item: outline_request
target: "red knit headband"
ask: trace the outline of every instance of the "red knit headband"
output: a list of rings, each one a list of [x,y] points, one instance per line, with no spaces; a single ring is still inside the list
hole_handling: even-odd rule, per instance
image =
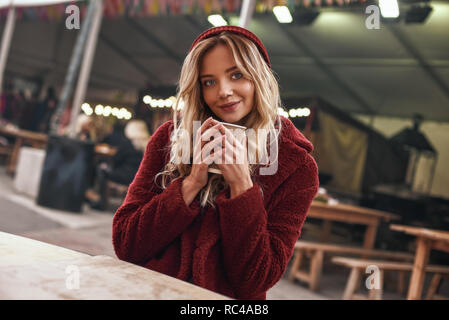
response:
[[[219,26],[221,27],[216,27],[209,29],[205,31],[196,38],[191,47],[189,53],[198,43],[204,39],[217,35],[224,31],[227,31],[236,34],[241,35],[249,39],[255,44],[269,67],[271,68],[271,66],[268,54],[262,42],[258,38],[255,34],[244,28],[236,26]]]

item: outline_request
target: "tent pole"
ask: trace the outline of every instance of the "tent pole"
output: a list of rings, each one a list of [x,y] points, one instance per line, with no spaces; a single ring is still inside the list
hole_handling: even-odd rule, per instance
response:
[[[10,46],[15,24],[15,8],[10,5],[9,9],[6,23],[1,42],[0,51],[0,95],[3,87],[3,78]]]
[[[58,134],[58,127],[60,123],[60,120],[67,106],[67,102],[68,102],[72,93],[75,80],[79,70],[87,37],[92,24],[93,17],[95,12],[96,4],[96,0],[91,0],[88,5],[86,18],[85,18],[75,44],[72,54],[68,70],[64,81],[64,85],[61,92],[57,108],[54,115],[51,120],[50,133],[53,134]]]
[[[255,6],[255,0],[244,0],[242,6],[240,14],[239,26],[248,29],[250,22],[251,21]]]
[[[82,102],[85,98],[88,83],[97,42],[103,14],[103,0],[96,0],[97,5],[88,37],[84,52],[83,63],[80,72],[72,106],[69,131],[69,137],[74,138],[76,135],[76,125]]]

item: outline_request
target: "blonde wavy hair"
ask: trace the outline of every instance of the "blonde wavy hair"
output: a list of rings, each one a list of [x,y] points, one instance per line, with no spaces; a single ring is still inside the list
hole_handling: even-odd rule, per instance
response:
[[[201,85],[199,79],[199,72],[203,57],[214,47],[222,43],[231,49],[236,65],[245,78],[252,82],[255,90],[254,101],[254,106],[250,113],[246,116],[244,126],[255,130],[264,129],[268,132],[276,129],[281,131],[281,121],[278,115],[278,109],[281,105],[278,83],[271,69],[264,60],[257,47],[252,41],[245,37],[225,31],[215,36],[203,40],[196,45],[185,58],[181,72],[178,86],[176,103],[173,115],[174,121],[174,127],[169,148],[171,152],[170,160],[161,172],[156,175],[155,180],[161,175],[161,186],[164,190],[173,180],[188,176],[191,171],[191,164],[181,163],[175,159],[180,159],[183,147],[190,145],[190,160],[193,156],[193,121],[199,121],[203,122],[213,114],[203,99]],[[217,194],[228,187],[222,175],[209,173],[208,183],[200,192],[200,204],[202,208],[208,204],[213,207]],[[262,148],[268,148],[264,138],[256,141],[252,146],[257,152],[257,159],[267,151]],[[249,164],[249,170],[252,177],[258,164]],[[184,104],[182,111],[178,107],[181,100]],[[188,135],[180,133],[188,132]],[[276,133],[276,144],[278,137]]]

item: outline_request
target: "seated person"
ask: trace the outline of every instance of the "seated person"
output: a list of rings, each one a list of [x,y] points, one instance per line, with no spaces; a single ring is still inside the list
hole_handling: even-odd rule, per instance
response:
[[[127,139],[124,133],[125,123],[125,122],[121,120],[117,120],[114,124],[112,130],[101,142],[101,143],[108,144],[108,145],[113,147],[117,147],[125,141],[123,140],[127,140]]]
[[[97,168],[97,192],[89,189],[86,193],[86,198],[92,208],[105,211],[107,202],[107,183],[110,181],[124,185],[129,185],[132,181],[138,169],[144,153],[145,149],[150,137],[146,124],[141,120],[130,120],[125,128],[125,139],[118,145],[116,154],[113,156],[112,165],[102,162]]]
[[[84,114],[80,114],[77,119],[76,128],[76,136],[79,140],[86,141],[96,141],[96,134],[95,125],[93,120],[91,117]]]

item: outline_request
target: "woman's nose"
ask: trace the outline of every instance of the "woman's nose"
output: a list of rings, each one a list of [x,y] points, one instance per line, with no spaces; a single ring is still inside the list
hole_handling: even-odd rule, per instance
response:
[[[232,85],[229,81],[221,81],[220,84],[219,94],[220,98],[223,98],[229,96],[233,94],[233,90]]]

